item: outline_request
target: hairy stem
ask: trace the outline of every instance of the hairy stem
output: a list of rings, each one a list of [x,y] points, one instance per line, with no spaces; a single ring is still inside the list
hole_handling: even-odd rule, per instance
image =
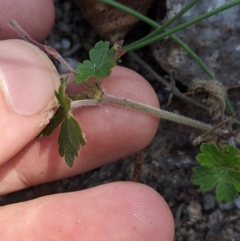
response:
[[[75,100],[71,102],[71,107],[72,109],[80,107],[92,106],[96,106],[99,105],[100,102],[98,100],[94,99],[87,99],[83,100]]]
[[[150,73],[152,74],[152,75],[158,82],[167,87],[170,89],[173,88],[172,93],[173,91],[173,94],[184,101],[184,102],[189,103],[195,106],[203,109],[209,111],[209,108],[206,106],[200,103],[195,101],[184,94],[180,92],[180,91],[177,87],[172,85],[172,83],[169,83],[155,71],[154,71],[152,67],[148,64],[133,51],[131,52],[129,52],[128,55]]]
[[[63,58],[54,48],[46,45],[41,44],[36,41],[14,20],[11,20],[9,24],[11,28],[17,32],[24,40],[36,46],[47,53],[52,56],[64,65],[69,71],[75,75],[76,75],[76,73],[75,71]]]
[[[103,93],[101,100],[89,99],[91,100],[81,100],[73,101],[72,104],[72,108],[87,106],[96,106],[100,104],[109,104],[126,107],[132,109],[143,112],[150,115],[157,116],[155,117],[166,119],[180,124],[184,124],[199,129],[206,131],[210,131],[213,127],[212,126],[193,119],[179,115],[163,110],[146,105],[135,102],[130,100],[124,99],[122,99],[104,94]]]
[[[184,124],[199,129],[207,131],[212,129],[212,126],[186,117],[175,114],[174,113],[163,110],[149,106],[132,101],[126,99],[122,99],[114,97],[107,95],[104,94],[102,97],[102,103],[114,104],[115,105],[122,106],[140,111],[154,116],[176,122],[180,124]]]
[[[197,62],[202,69],[208,76],[211,79],[215,79],[214,75],[209,69],[206,65],[194,52],[189,46],[176,36],[172,33],[177,32],[175,31],[168,33],[173,30],[173,29],[168,31],[166,28],[173,23],[186,12],[198,2],[198,0],[193,0],[188,3],[183,9],[172,18],[167,21],[162,25],[158,24],[157,22],[138,12],[120,3],[110,0],[99,0],[101,1],[115,7],[120,9],[132,15],[145,22],[151,26],[156,29],[156,30],[139,40],[124,47],[124,49],[128,52],[132,51],[150,44],[165,37],[168,37],[177,43]],[[240,4],[240,0],[235,1],[231,2],[209,12],[199,16],[185,23],[178,26],[174,29],[178,29],[178,31],[187,27],[195,23],[213,15],[220,12],[225,10],[238,4]],[[225,99],[228,110],[233,114],[234,110],[228,98]],[[151,40],[156,39],[153,41]]]

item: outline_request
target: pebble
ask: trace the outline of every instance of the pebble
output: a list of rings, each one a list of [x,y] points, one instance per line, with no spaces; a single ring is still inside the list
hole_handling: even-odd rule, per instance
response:
[[[70,10],[72,6],[72,4],[69,0],[67,3],[66,1],[63,5],[64,11],[66,12],[70,11]]]
[[[74,69],[75,69],[77,64],[78,64],[78,61],[74,60],[76,59],[69,58],[65,58],[66,62]],[[60,74],[64,74],[69,72],[64,65],[60,63],[58,66],[58,71]]]
[[[239,210],[240,208],[240,197],[234,200],[235,207],[236,206]]]
[[[240,234],[240,221],[239,219],[236,223],[236,224],[234,228],[238,231],[239,231]]]
[[[215,196],[212,194],[205,194],[203,197],[203,206],[204,210],[208,211],[209,210],[213,209],[215,206]]]
[[[192,200],[187,207],[188,217],[188,222],[187,220],[188,225],[191,225],[201,220],[202,216],[202,207],[200,203],[196,200]]]
[[[68,39],[64,38],[61,40],[62,45],[65,50],[67,50],[71,47],[71,43]]]
[[[61,42],[59,42],[53,41],[52,46],[54,48],[57,50],[64,48],[63,47]]]
[[[210,228],[216,223],[220,221],[222,217],[222,214],[220,210],[217,210],[213,212],[208,216],[207,225],[207,227]]]
[[[232,210],[234,207],[234,203],[233,202],[227,203],[220,202],[219,205],[218,204],[220,210],[226,210],[224,211],[228,210]]]

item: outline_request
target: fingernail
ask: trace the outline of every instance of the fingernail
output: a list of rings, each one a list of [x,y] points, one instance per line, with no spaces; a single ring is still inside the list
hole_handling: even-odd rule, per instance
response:
[[[0,75],[1,87],[11,108],[18,114],[26,116],[31,116],[36,114],[45,112],[55,107],[57,103],[54,92],[58,87],[60,83],[57,71],[47,56],[39,49],[25,42],[17,40],[0,41],[0,50],[1,54],[0,59]]]

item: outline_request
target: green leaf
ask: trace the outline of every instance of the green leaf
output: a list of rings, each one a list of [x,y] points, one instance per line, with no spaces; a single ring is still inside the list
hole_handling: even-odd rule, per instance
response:
[[[200,189],[203,191],[207,191],[211,189],[216,186],[216,197],[218,201],[222,201],[227,202],[231,201],[238,197],[240,189],[240,172],[238,168],[240,164],[240,159],[237,148],[232,145],[224,145],[220,150],[215,143],[210,143],[208,144],[204,143],[200,146],[201,153],[197,155],[196,160],[203,166],[195,167],[193,170],[193,174],[191,178],[192,183],[196,185],[200,185]]]
[[[230,202],[231,201],[237,198],[238,198],[239,195],[238,192],[232,182],[229,181],[229,179],[228,175],[231,175],[228,173],[225,174],[223,178],[220,179],[216,189],[216,197],[218,201]]]
[[[207,191],[211,189],[217,184],[219,180],[219,176],[221,176],[223,175],[225,171],[224,168],[220,167],[202,166],[198,167],[195,167],[193,170],[193,174],[191,178],[191,182],[196,185],[200,185],[200,189],[203,191]]]
[[[58,90],[58,91],[59,92],[55,91],[55,95],[59,102],[60,106],[55,113],[48,124],[38,136],[39,137],[48,136],[55,130],[57,126],[61,124],[65,117],[66,116],[70,116],[71,114],[71,100],[65,93],[66,85],[68,81],[68,77],[61,79],[61,84]]]
[[[111,59],[112,55],[110,49],[109,51],[110,42],[106,41],[100,41],[95,44],[94,48],[92,48],[89,52],[89,57],[92,63],[96,64],[100,66],[110,60],[113,60]]]
[[[84,145],[86,142],[84,136],[80,127],[78,123],[74,118],[72,115],[70,118],[65,118],[61,126],[61,128],[58,141],[59,147],[59,154],[63,157],[64,157],[66,162],[68,166],[72,167],[74,163],[74,159],[79,155],[80,147],[80,145]]]
[[[197,161],[202,165],[207,165],[218,166],[218,165],[221,160],[220,152],[218,147],[213,143],[208,143],[210,144],[203,143],[200,147],[200,151],[203,153],[198,154],[196,157]]]
[[[125,51],[121,49],[121,44],[122,46],[123,41],[121,41],[117,43],[110,49],[109,48],[110,43],[107,41],[99,41],[99,42],[95,44],[94,48],[90,50],[89,55],[90,60],[86,60],[81,63],[77,65],[76,70],[77,74],[76,79],[76,83],[84,82],[88,80],[90,77],[94,77],[96,79],[107,77],[111,74],[111,69],[116,65],[118,60],[125,52]]]
[[[240,165],[240,156],[238,155],[238,151],[236,147],[232,145],[224,145],[221,150],[222,159],[223,163],[222,164],[228,167],[235,167]]]
[[[237,191],[240,192],[240,183],[233,183],[234,186]]]
[[[55,113],[54,116],[53,116],[48,124],[39,135],[38,137],[48,136],[52,134],[52,133],[56,128],[56,127],[60,125],[64,118],[65,114],[65,113],[64,109],[60,106]]]
[[[63,79],[61,79],[61,84],[58,91],[59,92],[55,91],[55,95],[59,102],[59,103],[62,107],[68,116],[70,114],[71,108],[71,100],[65,93],[66,86],[68,81],[68,77],[67,77]]]
[[[86,61],[83,61],[83,63],[79,63],[77,66],[76,70],[77,74],[75,82],[76,80],[76,84],[77,83],[83,82],[87,80],[94,75],[94,70],[95,72],[94,66],[92,62],[88,60],[84,60]]]
[[[66,162],[68,166],[72,167],[74,163],[74,159],[79,155],[80,146],[85,144],[86,142],[84,135],[78,122],[73,116],[71,112],[71,100],[65,93],[66,85],[68,80],[68,76],[67,78],[61,80],[61,84],[58,91],[55,91],[55,95],[59,102],[60,106],[48,124],[39,136],[47,136],[51,134],[57,126],[61,124],[60,132],[58,140],[59,148],[59,152],[60,156],[64,157]]]

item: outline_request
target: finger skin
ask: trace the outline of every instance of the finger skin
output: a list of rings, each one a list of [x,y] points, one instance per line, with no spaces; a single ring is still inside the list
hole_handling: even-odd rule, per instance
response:
[[[17,39],[15,38],[22,39],[14,30],[9,27],[9,22],[12,20],[16,20],[25,31],[33,38],[37,41],[40,42],[44,41],[49,34],[52,28],[54,23],[55,13],[54,5],[52,0],[1,0],[0,17],[0,40],[9,39]]]
[[[101,240],[153,240],[172,241],[174,232],[172,216],[164,200],[155,192],[146,186],[130,183],[113,183],[80,192],[50,196],[19,204],[15,204],[0,208],[0,235],[2,240],[45,240]],[[102,115],[99,119],[109,121],[109,113],[116,117],[123,114],[117,121],[119,128],[117,132],[121,132],[123,126],[123,133],[111,134],[116,130],[116,126],[110,124],[108,129],[95,121],[86,122],[89,115],[95,116],[93,109],[87,114],[89,108],[83,111],[78,110],[76,114],[86,127],[91,145],[84,151],[81,159],[82,163],[78,165],[74,173],[61,164],[57,152],[56,135],[49,140],[35,140],[6,164],[0,167],[0,175],[3,182],[0,188],[6,193],[26,187],[35,183],[45,182],[74,174],[108,162],[113,159],[127,155],[147,144],[155,133],[158,123],[156,119],[152,118],[148,119],[144,116],[114,107],[97,110],[97,114]],[[52,27],[54,19],[54,8],[51,0],[2,0],[0,11],[0,39],[19,38],[17,34],[8,28],[8,22],[13,18],[37,41],[43,41],[49,33]],[[141,85],[147,90],[139,89],[145,93],[137,94],[133,92],[128,95],[127,90],[131,91],[138,90],[126,84],[126,90],[121,90],[115,93],[112,87],[108,87],[106,82],[106,88],[112,94],[128,96],[153,106],[158,106],[155,95],[146,84]],[[17,140],[22,143],[26,142],[26,138],[31,138],[40,131],[35,128],[39,122],[39,118],[30,118],[29,127],[32,131],[25,130],[26,135],[16,136]],[[22,123],[26,122],[26,119],[13,116],[11,118],[20,129]],[[101,160],[92,154],[98,146],[100,153],[105,157]],[[97,128],[89,129],[90,124],[103,128],[102,133],[95,132]],[[99,144],[98,140],[107,137],[110,141]],[[139,78],[128,73],[126,77]],[[127,126],[129,120],[136,121],[135,126],[132,122]],[[128,144],[122,142],[121,138],[117,140],[120,135]],[[5,102],[2,94],[0,102]],[[115,149],[118,142],[120,149]],[[108,150],[103,144],[108,144]],[[14,126],[11,131],[16,132]],[[56,160],[56,164],[49,163]],[[147,93],[153,95],[147,97]],[[133,83],[139,84],[134,80]],[[40,174],[40,177],[34,176]],[[53,146],[53,150],[49,150]]]
[[[76,159],[73,168],[69,168],[66,164],[63,158],[58,155],[58,143],[57,141],[59,130],[56,130],[51,136],[34,140],[15,156],[0,168],[0,195],[38,184],[79,174],[113,161],[137,152],[147,146],[154,136],[158,127],[159,119],[137,111],[109,105],[104,105],[95,107],[85,107],[74,110],[75,117],[79,120],[83,131],[86,134],[87,144],[81,148],[80,157]],[[107,93],[116,96],[133,100],[150,105],[155,107],[159,106],[158,100],[154,91],[147,81],[135,72],[123,67],[115,67],[110,77],[103,80],[103,87]],[[24,136],[14,137],[21,141]],[[74,91],[79,87],[75,85]]]
[[[74,193],[60,194],[40,198],[19,204],[15,204],[0,208],[1,214],[0,218],[1,228],[0,226],[2,240],[9,241],[22,240],[26,241],[39,240],[50,241],[54,240],[63,241],[67,240],[76,241],[80,240],[85,241],[104,241],[108,240],[121,241],[140,241],[144,240],[159,241],[173,241],[174,233],[172,215],[166,203],[160,195],[152,189],[144,185],[133,183],[116,182]]]
[[[0,99],[0,108],[1,112],[0,120],[1,140],[5,140],[0,142],[0,164],[4,163],[15,154],[18,152],[36,136],[44,127],[42,124],[46,118],[46,114],[59,105],[54,95],[54,91],[57,90],[60,85],[60,81],[58,73],[55,67],[45,53],[44,53],[36,47],[22,40],[5,40],[0,42]],[[24,115],[19,113],[19,109],[24,110]],[[30,112],[28,111],[34,111],[34,115]],[[15,107],[14,107],[13,102],[15,102]]]

